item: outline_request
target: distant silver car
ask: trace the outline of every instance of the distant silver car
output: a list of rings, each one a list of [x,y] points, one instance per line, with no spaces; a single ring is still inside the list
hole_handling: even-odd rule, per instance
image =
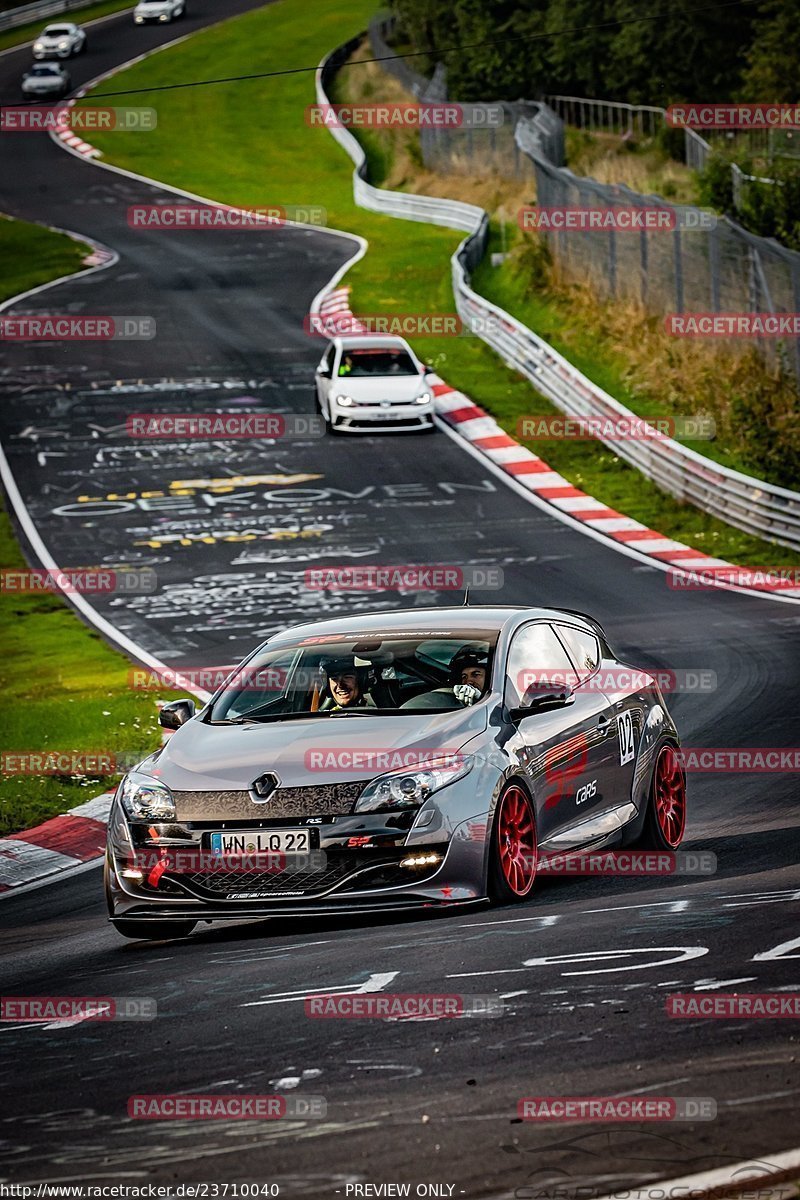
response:
[[[71,78],[65,67],[61,64],[56,62],[35,63],[22,78],[21,89],[23,96],[30,99],[64,98],[71,89]]]
[[[672,852],[683,838],[687,803],[678,735],[655,678],[618,662],[594,619],[572,611],[478,606],[371,614],[307,624],[274,636],[251,655],[198,713],[191,699],[176,700],[161,709],[161,725],[174,731],[167,743],[125,776],[115,793],[108,825],[105,886],[110,919],[121,934],[136,938],[186,936],[197,922],[271,915],[442,908],[493,899],[502,903],[525,900],[532,891],[540,858],[622,845]]]
[[[142,24],[152,21],[163,23],[169,22],[184,15],[186,11],[186,0],[139,0],[134,9],[133,18],[135,23]]]
[[[52,58],[65,59],[84,52],[88,46],[88,40],[85,30],[77,24],[64,22],[47,26],[33,43],[33,57],[37,60]]]
[[[330,433],[392,432],[435,429],[432,388],[427,378],[427,369],[402,337],[380,337],[368,334],[336,337],[332,339],[317,368],[315,376],[315,400]]]

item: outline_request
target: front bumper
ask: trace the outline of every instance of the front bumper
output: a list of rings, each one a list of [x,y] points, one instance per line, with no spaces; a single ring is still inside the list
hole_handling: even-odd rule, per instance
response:
[[[383,431],[384,432],[403,432],[428,429],[434,426],[434,410],[431,402],[419,406],[412,402],[404,403],[396,402],[387,407],[380,404],[356,404],[352,406],[344,406],[333,400],[331,404],[331,420],[337,431],[356,433]]]
[[[485,896],[485,882],[487,813],[453,822],[445,808],[434,805],[435,795],[423,806],[434,811],[422,827],[415,825],[417,811],[401,814],[341,814],[315,818],[288,818],[281,820],[194,821],[178,826],[148,826],[130,821],[115,800],[108,825],[107,884],[110,916],[160,920],[219,920],[319,912],[361,912],[447,906],[481,901]],[[273,830],[283,827],[307,826],[311,833],[311,859],[296,869],[288,858],[285,870],[224,871],[184,869],[187,859],[176,852],[178,847],[195,853],[207,850],[207,835],[214,830],[258,827]],[[160,851],[175,853],[179,868],[154,878],[148,869]],[[475,806],[474,797],[463,793],[460,804],[449,797],[447,811],[465,813]],[[437,855],[435,862],[403,866],[402,860]],[[139,870],[143,854],[146,868]]]

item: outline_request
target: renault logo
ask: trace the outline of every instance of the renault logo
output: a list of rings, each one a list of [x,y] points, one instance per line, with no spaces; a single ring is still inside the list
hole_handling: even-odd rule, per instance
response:
[[[268,800],[279,784],[278,778],[274,773],[265,772],[252,782],[251,789],[251,796],[255,803],[260,803]]]

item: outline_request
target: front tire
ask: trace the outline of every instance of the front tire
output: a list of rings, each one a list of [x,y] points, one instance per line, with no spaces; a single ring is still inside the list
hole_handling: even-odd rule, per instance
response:
[[[512,783],[502,794],[498,802],[490,848],[489,877],[489,895],[493,902],[502,904],[517,903],[526,899],[533,889],[537,865],[537,844],[535,815],[531,798],[521,785]]]
[[[653,771],[644,828],[638,844],[641,848],[659,851],[675,851],[684,837],[686,817],[686,781],[678,750],[672,743],[666,743],[660,748]]]

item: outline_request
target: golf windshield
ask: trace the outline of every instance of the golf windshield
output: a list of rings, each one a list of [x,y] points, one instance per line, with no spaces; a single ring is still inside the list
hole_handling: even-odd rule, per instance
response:
[[[399,714],[448,711],[476,703],[489,689],[497,630],[475,629],[453,634],[411,633],[332,638],[328,642],[316,637],[264,647],[237,669],[214,699],[205,720],[232,723],[288,719],[295,717],[333,718],[352,715]]]
[[[377,349],[371,350],[355,350],[343,352],[338,371],[338,377],[398,377],[419,375],[419,369],[405,350]]]

